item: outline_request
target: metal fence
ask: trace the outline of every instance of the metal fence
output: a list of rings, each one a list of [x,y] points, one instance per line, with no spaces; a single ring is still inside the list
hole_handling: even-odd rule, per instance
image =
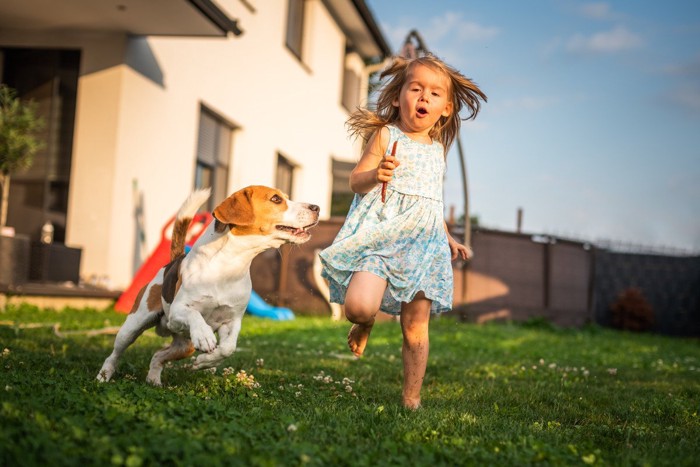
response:
[[[614,252],[603,250],[595,250],[595,267],[593,307],[596,321],[604,326],[612,324],[610,304],[615,302],[623,293],[631,289],[637,289],[651,308],[653,315],[651,330],[664,334],[680,336],[700,336],[700,257],[682,257]]]
[[[639,288],[654,312],[653,331],[666,334],[700,336],[700,256],[681,256],[626,253],[603,249],[589,242],[560,238],[550,235],[520,234],[487,229],[473,229],[472,246],[476,256],[468,263],[454,262],[454,314],[472,322],[485,322],[491,320],[513,320],[544,319],[560,326],[580,326],[588,323],[611,324],[610,309],[619,295],[629,288]],[[251,270],[254,288],[268,302],[293,308],[303,314],[328,315],[330,311],[313,274],[313,266],[317,252],[331,243],[341,226],[343,219],[320,222],[309,242],[303,245],[267,251],[254,260]]]

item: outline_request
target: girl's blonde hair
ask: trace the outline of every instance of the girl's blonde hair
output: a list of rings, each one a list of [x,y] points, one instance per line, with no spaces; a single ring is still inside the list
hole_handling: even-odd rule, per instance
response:
[[[439,73],[443,73],[449,80],[449,99],[453,104],[453,111],[449,116],[440,118],[430,131],[430,136],[443,144],[446,154],[457,135],[462,120],[474,119],[480,110],[481,106],[480,100],[487,101],[487,96],[481,91],[477,85],[458,71],[430,53],[420,57],[412,59],[407,59],[400,57],[394,57],[392,63],[380,74],[380,79],[389,78],[380,93],[375,111],[364,109],[357,109],[350,117],[347,122],[351,135],[360,136],[366,140],[379,129],[399,119],[399,109],[392,104],[399,99],[401,89],[405,82],[411,67],[420,64],[430,68]],[[469,110],[466,117],[462,118],[459,113],[465,107]]]

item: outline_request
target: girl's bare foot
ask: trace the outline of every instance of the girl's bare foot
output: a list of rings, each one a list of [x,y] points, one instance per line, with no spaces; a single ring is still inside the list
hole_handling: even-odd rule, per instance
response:
[[[351,328],[348,335],[348,345],[353,354],[358,357],[362,356],[375,320],[373,318],[371,321],[365,324],[354,324]]]
[[[405,408],[412,410],[417,410],[421,408],[421,403],[420,399],[414,399],[404,398],[403,400],[403,404]]]

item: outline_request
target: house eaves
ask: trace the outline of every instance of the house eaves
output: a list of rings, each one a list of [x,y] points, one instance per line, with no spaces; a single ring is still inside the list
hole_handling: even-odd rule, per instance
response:
[[[364,0],[323,0],[323,3],[348,39],[348,45],[354,48],[365,60],[382,59],[393,54],[372,14]]]
[[[232,19],[211,0],[22,0],[20,1],[0,1],[0,30],[10,31],[14,30],[46,33],[72,31],[121,32],[132,35],[185,36],[223,37],[230,34],[238,35],[242,33],[235,20]]]

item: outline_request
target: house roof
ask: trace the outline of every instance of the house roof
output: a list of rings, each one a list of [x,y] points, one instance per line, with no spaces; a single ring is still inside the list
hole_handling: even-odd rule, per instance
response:
[[[335,20],[349,39],[351,45],[364,59],[381,58],[390,56],[392,52],[372,14],[364,0],[322,0]]]
[[[122,32],[135,35],[214,36],[238,35],[242,33],[235,19],[231,19],[213,0],[60,0],[24,0],[20,1],[0,1],[0,30],[26,30],[47,32],[73,30]],[[366,60],[380,59],[393,54],[372,14],[364,0],[322,0],[348,39],[348,45],[352,47]]]
[[[226,36],[229,32],[238,35],[242,32],[238,27],[235,20],[231,19],[211,0],[60,0],[24,0],[0,2],[0,29],[11,30],[27,30],[47,32],[70,30],[126,32],[135,35],[219,36]]]

